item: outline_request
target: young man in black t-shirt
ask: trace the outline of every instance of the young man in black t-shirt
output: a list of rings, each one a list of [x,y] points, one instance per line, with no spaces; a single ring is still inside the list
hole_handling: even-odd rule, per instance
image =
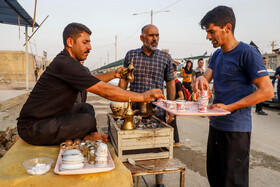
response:
[[[105,74],[93,76],[80,62],[86,59],[91,49],[90,39],[91,31],[84,25],[77,23],[70,23],[64,30],[63,34],[64,50],[56,56],[37,82],[21,111],[19,116],[17,125],[19,134],[22,139],[30,144],[39,145],[50,145],[59,144],[67,139],[86,138],[94,141],[98,139],[106,140],[108,136],[100,133],[96,133],[96,124],[95,113],[93,107],[86,103],[81,103],[74,106],[78,93],[85,90],[96,94],[107,99],[117,101],[128,101],[130,99],[135,102],[145,102],[164,97],[160,89],[156,89],[150,90],[142,94],[128,91],[110,84],[105,83],[115,78],[121,78],[120,74],[122,67],[116,70]]]

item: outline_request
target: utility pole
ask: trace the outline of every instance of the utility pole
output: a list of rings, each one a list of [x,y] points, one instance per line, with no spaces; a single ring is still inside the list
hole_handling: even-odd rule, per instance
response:
[[[115,37],[115,63],[117,60],[117,34]]]
[[[151,10],[151,24],[153,24],[153,10]]]
[[[276,45],[275,41],[272,41],[271,45],[272,47],[272,53],[274,49],[274,48]]]
[[[25,56],[26,72],[26,90],[29,90],[29,68],[28,53],[28,28],[29,27],[25,26],[25,39],[26,43],[25,48]]]
[[[155,13],[152,9],[151,12],[147,12],[136,13],[132,14],[135,15],[145,14],[149,13],[151,16],[151,24],[153,24],[153,18],[154,14],[162,12],[170,12],[170,10],[160,11],[155,11]]]

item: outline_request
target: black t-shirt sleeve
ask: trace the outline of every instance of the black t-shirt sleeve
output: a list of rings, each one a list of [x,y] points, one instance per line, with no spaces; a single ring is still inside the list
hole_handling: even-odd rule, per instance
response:
[[[61,71],[60,78],[67,82],[67,83],[80,91],[86,90],[88,88],[98,83],[100,80],[94,76],[82,65],[81,65],[79,61],[73,59],[73,60],[63,63],[63,68],[62,66]]]

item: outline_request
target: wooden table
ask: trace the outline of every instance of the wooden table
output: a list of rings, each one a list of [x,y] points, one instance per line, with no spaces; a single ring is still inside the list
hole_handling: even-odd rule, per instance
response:
[[[27,143],[20,139],[16,143],[4,156],[0,161],[0,186],[3,187],[10,186],[19,187],[34,186],[47,187],[68,186],[83,187],[96,186],[100,186],[129,187],[133,185],[132,176],[130,172],[117,157],[112,146],[113,145],[108,144],[108,147],[114,162],[115,166],[113,170],[107,172],[99,173],[86,174],[76,175],[58,175],[53,172],[55,166],[59,151],[59,146],[37,146],[31,145]],[[48,157],[52,158],[55,162],[52,166],[49,172],[43,175],[29,175],[21,164],[25,161],[35,157]]]
[[[174,159],[158,159],[150,160],[136,161],[136,163],[145,167],[148,168],[152,169],[153,170],[148,170],[140,167],[136,165],[135,167],[127,162],[122,163],[130,170],[133,177],[137,177],[137,187],[139,187],[139,176],[151,175],[160,174],[172,173],[176,172],[180,172],[180,186],[183,187],[184,187],[185,171],[185,165],[181,163],[178,159],[172,158]]]

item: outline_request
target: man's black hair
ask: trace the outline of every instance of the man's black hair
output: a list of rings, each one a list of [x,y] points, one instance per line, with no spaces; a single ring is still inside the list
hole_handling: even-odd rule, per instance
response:
[[[79,37],[82,32],[85,32],[89,34],[90,36],[91,34],[92,33],[90,29],[84,25],[80,23],[72,23],[68,24],[65,28],[63,32],[63,40],[64,46],[65,48],[67,46],[67,42],[66,42],[69,37],[73,39],[75,42],[78,37]]]
[[[198,61],[199,62],[201,60],[203,60],[203,58],[199,58]]]
[[[235,15],[232,8],[225,6],[219,6],[217,7],[216,7],[210,11],[204,16],[200,22],[201,27],[202,29],[206,29],[210,26],[209,25],[213,23],[216,26],[220,26],[218,27],[223,28],[226,24],[230,23],[232,26],[232,33],[234,33],[234,32],[236,21]]]

